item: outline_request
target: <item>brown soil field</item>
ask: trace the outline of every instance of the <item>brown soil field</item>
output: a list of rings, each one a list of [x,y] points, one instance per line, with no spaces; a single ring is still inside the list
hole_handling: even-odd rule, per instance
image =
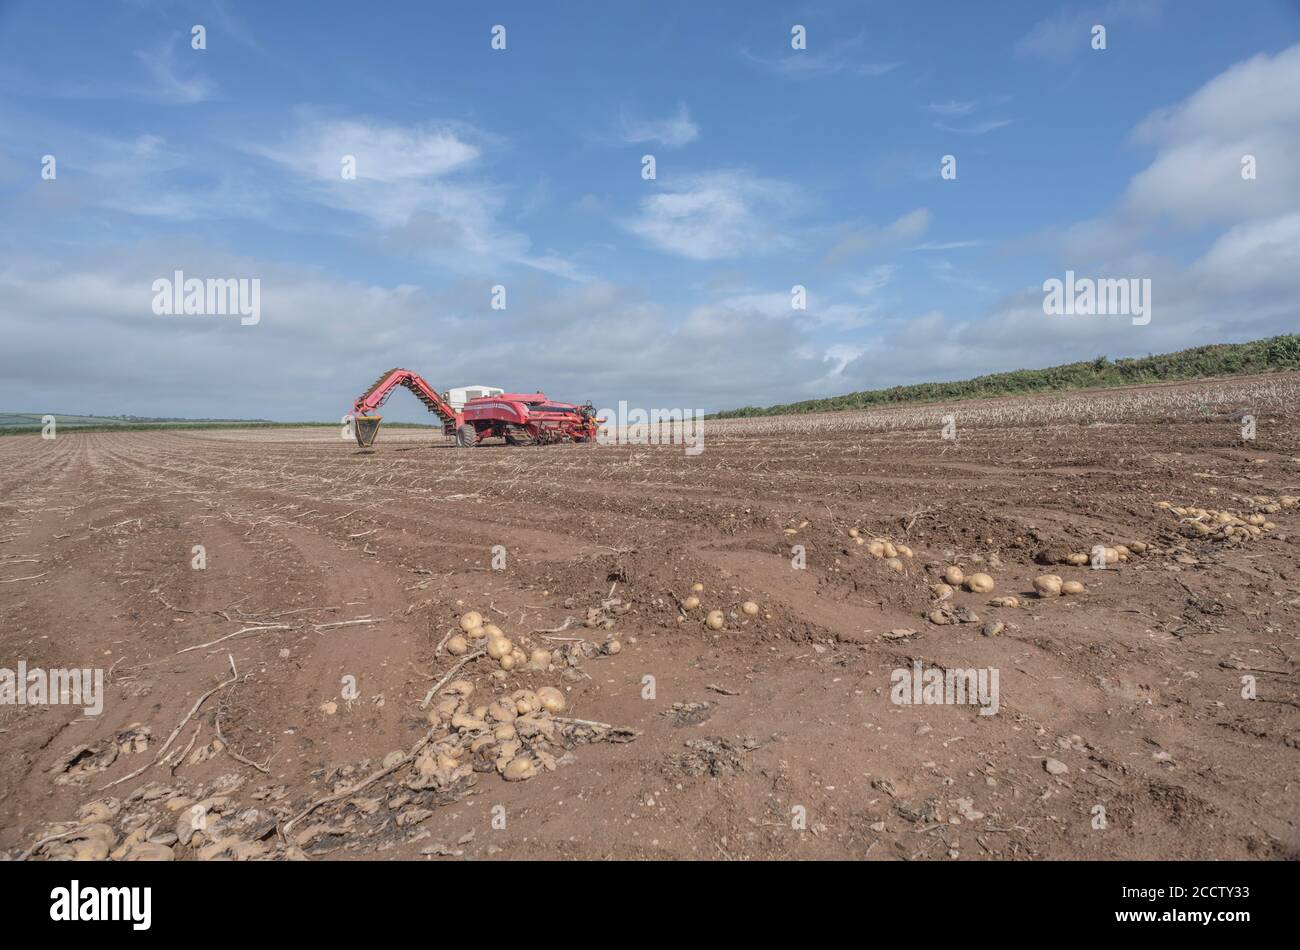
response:
[[[99,716],[68,705],[0,705],[0,848],[8,857],[312,859],[599,858],[818,859],[1300,858],[1300,557],[1300,376],[1086,394],[957,406],[955,439],[941,434],[943,407],[710,423],[699,455],[675,445],[450,446],[426,432],[386,430],[368,452],[329,429],[133,432],[0,438],[0,668],[104,670],[104,706]],[[464,612],[476,610],[525,650],[550,649],[550,661],[505,669],[488,655],[467,660],[455,675],[475,687],[455,726],[424,699],[460,662],[446,642]],[[895,703],[894,671],[924,670],[997,672],[996,711],[969,703]],[[562,712],[530,715],[495,740],[477,724],[497,699],[549,685],[565,696]],[[995,590],[937,598],[931,588],[950,564],[992,576]],[[1085,584],[1079,595],[1037,598],[1033,579],[1049,572]],[[1054,562],[1100,545],[1129,553],[1099,569]],[[912,549],[893,566],[870,552],[876,537]],[[527,759],[534,777],[507,782],[499,770],[512,755]],[[1160,504],[1239,516],[1230,537],[1208,516]],[[1255,439],[1243,439],[1242,411],[1255,417]],[[723,611],[721,630],[704,624],[710,610]]]

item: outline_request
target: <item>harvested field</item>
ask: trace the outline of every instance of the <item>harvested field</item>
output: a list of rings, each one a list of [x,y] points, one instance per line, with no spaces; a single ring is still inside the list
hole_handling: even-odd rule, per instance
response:
[[[1300,556],[1300,376],[958,405],[954,438],[942,437],[944,407],[710,422],[702,454],[671,445],[452,448],[426,432],[387,430],[367,453],[329,429],[135,432],[0,438],[0,667],[104,669],[103,714],[63,705],[0,705],[0,851],[33,856],[216,858],[565,857],[974,859],[1001,858],[1295,858],[1300,856]],[[461,716],[521,689],[560,688],[566,705],[517,750],[538,774],[506,782],[497,741],[468,743],[483,730],[430,719],[424,698],[460,663],[474,691]],[[895,703],[894,670],[996,671],[996,705]],[[549,669],[450,656],[444,644],[470,609],[525,648],[552,650]],[[993,591],[931,592],[952,565],[992,576]],[[1034,579],[1049,572],[1085,585],[1083,594],[1037,598]],[[1099,545],[1128,553],[1099,568],[1060,562]],[[896,566],[870,552],[877,537],[895,546]]]

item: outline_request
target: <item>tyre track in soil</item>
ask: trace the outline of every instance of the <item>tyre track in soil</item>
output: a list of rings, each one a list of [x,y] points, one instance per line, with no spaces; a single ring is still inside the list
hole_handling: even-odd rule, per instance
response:
[[[959,631],[927,632],[919,643],[893,647],[876,642],[829,648],[830,668],[804,669],[793,664],[808,661],[808,644],[771,644],[772,655],[732,642],[706,642],[669,630],[666,637],[647,621],[633,624],[643,641],[602,665],[598,673],[606,688],[587,696],[606,721],[630,722],[646,729],[644,739],[630,747],[583,749],[580,766],[542,779],[563,790],[563,801],[586,800],[590,807],[574,809],[527,792],[538,784],[490,788],[493,800],[508,800],[513,822],[523,821],[533,843],[515,846],[514,854],[639,853],[699,854],[698,837],[708,841],[702,856],[714,857],[744,849],[755,828],[788,825],[788,814],[773,810],[773,792],[783,806],[797,799],[833,826],[853,829],[830,840],[767,833],[783,854],[860,856],[864,846],[871,857],[943,856],[950,835],[911,834],[907,826],[877,835],[865,828],[864,811],[879,811],[895,799],[911,803],[958,794],[954,789],[937,793],[940,774],[961,775],[953,751],[967,767],[998,760],[1002,788],[1013,793],[1001,824],[1026,826],[1026,832],[990,833],[994,848],[1012,854],[1139,855],[1169,853],[1212,855],[1241,853],[1247,836],[1286,830],[1260,812],[1283,813],[1289,801],[1274,790],[1251,789],[1247,781],[1261,745],[1240,731],[1217,735],[1181,722],[1177,710],[1198,700],[1170,678],[1186,660],[1159,657],[1179,646],[1142,646],[1152,639],[1135,626],[1111,625],[1095,634],[1058,615],[1022,637],[985,640]],[[347,511],[348,499],[322,501],[311,494],[356,470],[329,460],[331,447],[301,446],[263,458],[229,440],[220,444],[235,460],[223,463],[191,460],[178,440],[150,433],[106,453],[112,474],[126,481],[142,474],[185,496],[213,488],[248,515],[254,541],[241,537],[239,559],[263,564],[282,583],[303,584],[293,592],[323,604],[345,592],[349,571],[360,571],[365,587],[378,589],[378,602],[404,608],[404,567],[387,563],[411,557],[414,564],[470,551],[503,531],[515,538],[519,519],[505,507],[515,503],[508,489],[479,502],[452,500],[429,513],[430,498],[452,481],[515,470],[502,458],[475,464],[460,463],[416,486],[390,487],[401,473],[389,473],[388,485],[355,489],[383,503],[336,526],[329,519]],[[881,667],[906,664],[920,654],[934,663],[990,662],[1008,671],[1019,668],[1049,686],[1062,679],[1061,693],[1035,692],[1032,708],[1007,699],[1017,724],[1001,728],[951,708],[926,709],[924,719],[938,742],[917,738],[917,717],[886,706],[884,716],[845,711],[855,695],[879,690]],[[785,729],[792,734],[753,753],[760,775],[739,775],[728,783],[697,780],[664,784],[658,776],[660,764],[684,734],[669,730],[636,699],[637,669],[658,668],[673,698],[702,698],[707,682],[735,676],[748,686],[744,698],[727,698],[705,729],[740,735]],[[663,503],[646,516],[638,509],[643,499],[619,504],[619,492],[640,493],[650,481],[631,478],[627,472],[591,464],[585,474],[604,477],[600,508],[610,522],[599,537],[614,544],[635,531],[618,525],[658,525],[639,542],[656,549],[668,538],[707,556],[696,542],[709,536],[707,529],[677,530],[701,512],[739,508],[741,501],[781,495],[778,487],[743,490],[743,479],[703,500],[696,496],[685,510]],[[1080,774],[1042,800],[1033,770],[1045,750],[1039,729],[1049,738],[1077,731],[1090,737],[1090,759],[1100,758],[1125,769],[1097,768],[1097,778]],[[1083,685],[1100,669],[1086,651],[1096,645],[1128,657],[1112,664],[1128,671],[1128,682],[1104,694],[1113,702],[1158,703],[1157,723],[1132,729],[1109,729],[1096,707],[1097,687]],[[293,679],[283,682],[262,670],[258,677],[286,693],[305,694],[373,640],[310,634],[302,649],[308,658]],[[1158,738],[1163,747],[1204,745],[1217,766],[1207,775],[1174,775],[1132,758],[1141,733]],[[1119,782],[1109,795],[1126,835],[1118,841],[1067,833],[1061,812],[1087,815],[1088,801],[1101,793],[1071,786],[1092,783],[1105,790],[1107,780]],[[274,469],[315,468],[323,473],[317,478],[294,477],[289,489],[240,487],[231,472],[247,465],[272,478]],[[520,494],[536,504],[558,505],[585,488],[582,469],[568,469],[565,482]],[[485,575],[466,569],[437,580],[446,597],[481,594]],[[256,518],[282,518],[288,504],[331,508],[309,523],[256,525]],[[760,589],[770,580],[728,551],[715,566]],[[825,610],[860,611],[822,572],[816,597],[825,599]],[[435,632],[404,629],[420,622],[392,626],[396,639],[380,638],[385,649],[408,650],[414,637],[425,636],[425,650]],[[267,633],[243,644],[251,664],[268,656],[279,642],[299,643]],[[473,802],[439,814],[430,823],[440,832],[461,831]],[[920,499],[929,489],[908,495],[875,479],[867,486],[892,497],[890,515]],[[402,729],[401,716],[379,715],[377,726],[357,716],[350,724],[387,736]],[[641,805],[646,795],[673,800],[673,822],[665,823]],[[399,680],[393,663],[377,667],[390,690],[419,692],[419,681]],[[850,490],[841,486],[832,518],[854,523]],[[761,547],[761,533],[738,532],[722,544]],[[838,759],[867,765],[864,775],[836,775]],[[786,502],[780,514],[764,503],[764,516],[775,524],[801,504]],[[352,528],[380,531],[362,541],[360,554],[346,536]],[[794,591],[788,602],[808,612],[807,591]],[[1131,672],[1133,650],[1148,650],[1141,671]],[[360,746],[376,757],[386,751],[372,736]],[[312,577],[312,567],[329,562],[327,577]],[[371,558],[364,550],[371,537],[382,558]],[[808,718],[780,714],[790,708],[810,710]],[[687,475],[652,483],[678,487]],[[277,769],[292,751],[286,745],[276,756]],[[988,795],[977,783],[960,794]],[[564,520],[562,511],[544,517],[550,524]],[[875,782],[888,781],[893,792],[880,793]],[[381,471],[364,473],[376,482],[387,477]],[[849,791],[855,804],[846,809],[842,793]],[[966,835],[965,848],[980,855]],[[1206,805],[1219,810],[1207,820]],[[445,464],[434,455],[424,463]],[[544,532],[531,543],[545,544]],[[1197,784],[1192,793],[1179,783]],[[311,759],[316,747],[300,753]],[[435,544],[425,536],[438,531]]]

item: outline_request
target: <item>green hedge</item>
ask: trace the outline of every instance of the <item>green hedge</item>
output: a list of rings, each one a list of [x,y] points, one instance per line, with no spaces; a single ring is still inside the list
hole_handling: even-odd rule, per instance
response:
[[[962,381],[915,384],[767,407],[746,407],[714,413],[710,418],[734,418],[846,410],[915,403],[939,402],[1041,392],[1131,385],[1240,374],[1253,374],[1300,368],[1300,335],[1285,335],[1248,343],[1203,346],[1167,354],[1112,361],[1106,357],[1042,369],[992,374]]]

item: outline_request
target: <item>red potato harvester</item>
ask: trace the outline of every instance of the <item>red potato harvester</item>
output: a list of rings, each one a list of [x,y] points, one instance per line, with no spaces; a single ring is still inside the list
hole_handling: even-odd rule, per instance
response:
[[[374,444],[382,418],[376,412],[398,386],[408,389],[433,413],[442,420],[444,434],[454,437],[459,447],[471,447],[486,438],[497,437],[512,445],[526,445],[556,442],[591,442],[603,420],[597,418],[590,402],[580,405],[550,401],[543,393],[514,394],[487,387],[467,387],[438,394],[420,375],[408,370],[395,368],[385,373],[355,402],[352,412],[356,442],[364,448]],[[453,394],[485,393],[461,401],[453,398]]]

